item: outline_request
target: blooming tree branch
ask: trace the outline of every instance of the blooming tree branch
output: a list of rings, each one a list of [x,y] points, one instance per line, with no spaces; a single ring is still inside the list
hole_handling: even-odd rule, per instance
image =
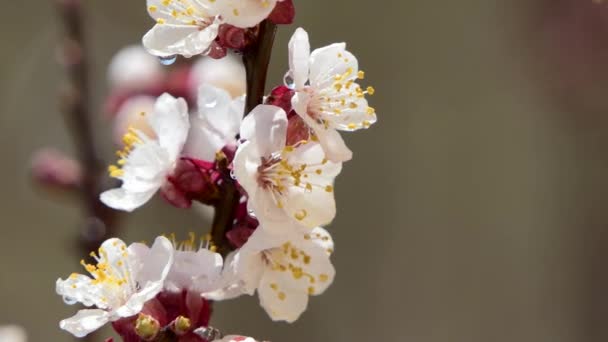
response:
[[[116,217],[108,208],[129,212],[139,209],[158,193],[175,208],[190,209],[194,201],[215,208],[211,231],[198,237],[193,231],[186,240],[178,240],[174,234],[157,237],[151,247],[141,243],[128,245],[118,238],[107,239],[90,256],[94,262],[80,261],[88,275],[75,273],[57,281],[56,291],[68,305],[78,303],[88,307],[61,321],[60,327],[78,337],[88,336],[107,323],[127,342],[255,342],[253,338],[226,334],[209,326],[213,303],[255,293],[271,320],[293,323],[306,311],[310,296],[321,295],[330,287],[337,273],[330,259],[335,249],[333,238],[325,228],[337,214],[333,183],[352,154],[340,134],[368,128],[376,122],[376,113],[365,98],[376,91],[371,87],[363,88],[358,83],[365,78],[356,58],[341,42],[311,51],[307,31],[297,28],[289,44],[289,67],[284,84],[277,87],[266,97],[266,81],[277,25],[292,23],[296,11],[292,0],[147,0],[147,10],[156,23],[143,37],[141,49],[134,47],[121,53],[111,64],[110,80],[118,94],[108,105],[121,120],[122,148],[117,151],[118,160],[107,168],[110,177],[119,180],[121,185],[100,194],[99,158],[93,139],[88,107],[88,84],[78,0],[61,1],[69,39],[67,58],[73,92],[66,100],[70,121],[75,128],[84,179],[81,186],[88,216],[102,228],[99,238],[105,235]],[[167,78],[145,51],[171,66],[180,55],[187,58],[200,55],[231,63],[228,54],[232,49],[241,54],[246,85],[222,87],[217,84],[193,84],[174,69]],[[55,177],[53,172],[49,177],[70,185],[69,177]]]

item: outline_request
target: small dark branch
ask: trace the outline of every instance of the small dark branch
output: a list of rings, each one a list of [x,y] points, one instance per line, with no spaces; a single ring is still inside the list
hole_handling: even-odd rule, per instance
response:
[[[247,51],[243,54],[243,59],[246,70],[247,80],[247,96],[245,108],[245,115],[252,111],[255,107],[263,102],[265,91],[267,75],[269,65],[276,31],[276,25],[268,21],[264,21],[260,25],[256,43]],[[217,246],[218,250],[222,255],[226,255],[231,249],[226,237],[226,233],[232,228],[236,210],[240,199],[240,194],[233,179],[229,175],[227,166],[224,173],[226,175],[222,188],[222,198],[215,207],[215,213],[212,225],[212,235],[213,243]]]
[[[83,8],[80,0],[56,0],[56,5],[65,34],[60,49],[61,62],[65,66],[67,75],[66,83],[61,94],[61,107],[64,112],[66,122],[73,137],[77,155],[82,167],[82,186],[80,192],[84,208],[85,217],[80,234],[80,246],[85,253],[95,249],[108,237],[115,234],[116,214],[99,201],[99,196],[103,182],[103,173],[104,169],[93,134],[93,121],[91,109],[87,51],[83,20]]]
[[[213,243],[217,248],[217,252],[225,256],[230,252],[230,245],[226,236],[226,232],[232,228],[236,209],[239,203],[240,197],[238,190],[234,181],[230,176],[230,170],[228,169],[227,160],[225,159],[218,163],[221,171],[224,175],[223,183],[221,185],[221,193],[218,201],[215,207],[215,212],[212,224],[212,229],[211,234]]]
[[[276,25],[269,21],[265,21],[260,24],[258,36],[258,43],[253,46],[252,49],[244,53],[243,59],[246,70],[247,80],[247,95],[245,111],[245,115],[252,111],[256,106],[262,103],[265,92],[266,82],[269,64],[276,32]]]

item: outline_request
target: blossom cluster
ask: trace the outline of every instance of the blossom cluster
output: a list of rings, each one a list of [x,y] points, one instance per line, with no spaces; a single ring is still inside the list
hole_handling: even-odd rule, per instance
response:
[[[210,82],[198,82],[196,93],[179,97],[166,92],[151,101],[147,92],[145,104],[126,105],[143,91],[133,91],[133,82],[121,72],[111,72],[111,80],[127,85],[127,91],[119,91],[120,105],[112,105],[115,112],[128,111],[117,162],[109,167],[109,175],[121,182],[120,187],[103,192],[99,199],[110,208],[130,212],[141,207],[159,192],[168,203],[180,208],[189,208],[194,201],[214,207],[217,212],[230,195],[228,226],[218,238],[214,230],[198,240],[193,232],[186,241],[178,241],[174,235],[157,237],[150,247],[142,243],[127,244],[119,239],[111,238],[81,263],[89,275],[73,274],[57,281],[56,290],[68,304],[82,303],[87,308],[60,322],[60,327],[81,338],[110,322],[125,341],[157,341],[169,335],[180,341],[208,341],[222,337],[210,335],[211,303],[257,293],[260,303],[273,321],[295,322],[307,308],[309,297],[322,294],[334,281],[335,271],[330,259],[334,249],[333,239],[324,227],[332,222],[336,214],[334,181],[352,154],[340,134],[367,128],[376,122],[376,111],[367,104],[366,95],[373,95],[375,89],[358,85],[366,76],[359,68],[357,58],[340,42],[311,51],[307,31],[298,27],[289,43],[289,66],[284,85],[279,85],[256,107],[247,109],[243,87],[224,88]],[[143,38],[143,46],[151,54],[164,59],[177,55],[188,57],[204,54],[219,58],[226,54],[213,52],[244,49],[247,44],[255,44],[258,24],[265,20],[281,24],[293,21],[293,3],[289,0],[148,0],[148,11],[157,23]],[[159,84],[159,70],[153,65],[155,75],[137,71],[135,78]],[[241,44],[223,36],[221,32],[241,33]],[[228,336],[221,341],[254,341],[246,337]],[[135,59],[133,51],[126,59]]]

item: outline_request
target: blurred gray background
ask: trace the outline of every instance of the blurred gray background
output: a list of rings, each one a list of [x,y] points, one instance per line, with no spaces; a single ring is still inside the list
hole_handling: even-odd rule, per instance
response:
[[[329,228],[337,243],[334,259],[338,274],[327,294],[312,299],[309,310],[294,325],[273,324],[252,297],[219,304],[211,324],[227,331],[278,341],[539,342],[607,341],[608,333],[607,225],[608,163],[607,125],[608,105],[608,51],[608,5],[595,4],[592,0],[468,0],[448,2],[411,1],[297,0],[297,24],[307,28],[314,47],[345,40],[378,92],[371,100],[379,115],[379,123],[369,130],[345,137],[356,155],[337,181],[338,217]],[[30,156],[37,148],[51,145],[69,152],[74,151],[57,106],[57,89],[63,74],[54,57],[60,31],[51,1],[7,1],[0,12],[0,151],[2,158],[0,173],[0,324],[15,323],[27,327],[31,341],[70,341],[72,337],[58,329],[58,321],[75,311],[54,294],[54,281],[79,269],[74,241],[80,217],[77,201],[36,191],[27,177]],[[88,40],[93,53],[96,105],[100,105],[105,93],[105,68],[112,54],[126,44],[137,42],[152,24],[146,13],[144,0],[86,1]],[[151,240],[156,233],[172,231],[207,230],[210,224],[194,212],[175,210],[158,200],[127,217],[123,237],[130,241]],[[281,27],[272,63],[271,85],[279,83],[287,66],[286,43],[296,26]],[[112,159],[108,124],[99,118],[97,140],[107,142],[107,157]]]

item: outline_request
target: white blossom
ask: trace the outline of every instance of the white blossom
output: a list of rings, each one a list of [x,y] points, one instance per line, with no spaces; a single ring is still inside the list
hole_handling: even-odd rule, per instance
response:
[[[225,145],[236,145],[236,137],[239,132],[244,110],[244,96],[233,99],[227,91],[210,85],[203,85],[199,88],[198,97],[198,112],[192,116],[190,133],[183,154],[189,157],[209,161],[215,160],[216,153],[222,149]]]
[[[234,161],[234,173],[238,181],[250,197],[248,204],[265,229],[280,230],[294,222],[310,229],[331,222],[336,215],[336,208],[333,187],[334,178],[340,173],[342,165],[327,160],[319,143],[302,141],[295,146],[286,146],[287,117],[284,111],[277,106],[259,105],[243,121],[241,128],[241,138],[248,140],[239,146]]]
[[[18,326],[14,325],[7,325],[3,326],[0,326],[0,342],[26,342],[27,338],[26,333],[24,329]]]
[[[198,96],[198,90],[201,85],[211,85],[226,91],[234,98],[240,97],[246,93],[246,71],[241,56],[229,51],[226,56],[220,59],[215,59],[208,56],[199,57],[192,67],[188,81],[189,87],[194,91],[194,96]]]
[[[352,159],[352,153],[345,144],[338,131],[352,131],[368,127],[377,121],[375,110],[368,105],[365,95],[374,93],[374,89],[370,87],[363,89],[355,81],[364,78],[364,72],[359,70],[357,58],[346,50],[345,42],[334,44],[315,50],[311,53],[308,35],[303,29],[298,28],[291,39],[289,46],[289,61],[290,69],[289,74],[293,79],[296,93],[292,99],[292,104],[295,110],[312,129],[326,152],[328,159],[338,162]]]
[[[151,56],[141,45],[132,45],[123,48],[117,53],[113,57],[108,67],[108,80],[110,88],[114,90],[118,89],[123,90],[135,90],[142,89],[158,82],[164,77],[162,66],[155,57]]]
[[[171,236],[171,240],[174,250],[174,261],[164,283],[164,290],[172,292],[179,292],[186,290],[202,294],[217,290],[221,285],[221,278],[223,263],[223,259],[221,255],[215,252],[210,247],[210,238],[206,237],[197,241],[195,233],[190,233],[189,239],[184,241],[177,241],[174,235]],[[135,243],[131,247],[134,253],[140,258],[144,260],[148,259],[153,251],[146,244]]]
[[[303,233],[296,229],[286,229],[286,234],[269,234],[263,229],[257,229],[246,244],[232,255],[227,262],[228,272],[232,272],[240,281],[243,292],[250,294],[257,290],[261,305],[273,320],[280,321],[294,322],[306,309],[309,296],[322,294],[334,280],[335,270],[329,258],[334,249],[332,237],[322,228],[318,227],[307,233]]]
[[[164,94],[157,99],[153,113],[143,113],[146,117],[156,136],[153,140],[140,130],[132,129],[123,138],[124,150],[117,152],[120,158],[117,165],[110,166],[109,171],[111,176],[122,181],[122,187],[115,189],[109,190],[101,194],[100,198],[102,202],[112,208],[127,211],[132,211],[147,202],[162,186],[174,168],[179,159],[190,128],[187,105],[184,99],[177,99],[167,94]]]
[[[131,317],[140,312],[147,301],[153,298],[162,290],[164,281],[168,274],[173,263],[174,252],[171,242],[163,237],[158,236],[145,259],[141,259],[134,250],[134,245],[127,247],[123,241],[113,238],[105,241],[99,249],[98,254],[90,253],[98,264],[94,265],[80,261],[91,276],[74,273],[64,280],[58,278],[56,286],[56,292],[63,297],[67,304],[79,302],[88,307],[94,306],[96,309],[82,309],[73,317],[60,321],[60,327],[78,337],[83,337],[96,330],[105,324],[126,317]]]
[[[147,6],[149,15],[156,20],[156,24],[143,38],[143,46],[152,54],[159,57],[168,57],[176,55],[181,55],[188,57],[205,53],[217,36],[220,23],[215,1],[203,0],[147,0]]]

